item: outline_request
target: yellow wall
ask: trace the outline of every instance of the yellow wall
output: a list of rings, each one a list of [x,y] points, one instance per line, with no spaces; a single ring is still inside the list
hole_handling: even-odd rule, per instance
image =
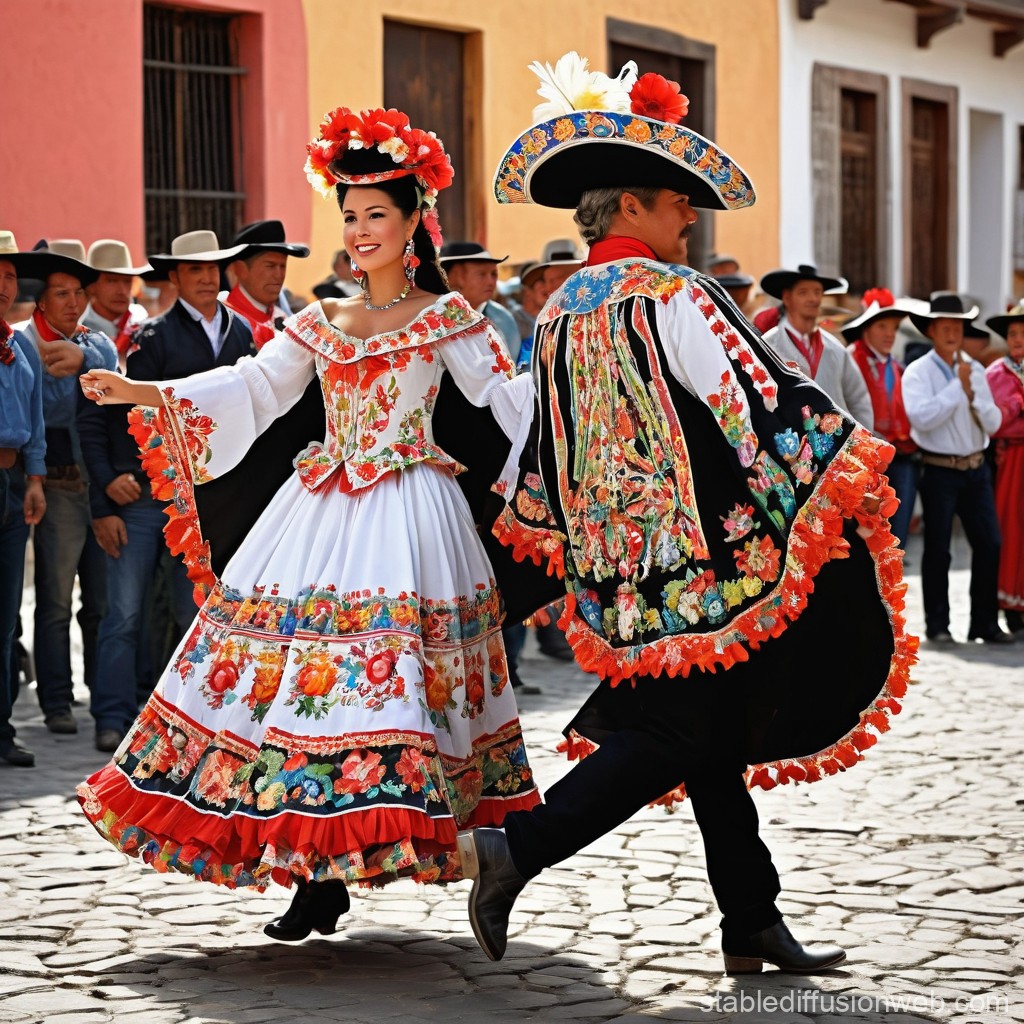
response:
[[[490,176],[506,148],[530,123],[539,82],[526,66],[535,59],[552,62],[571,48],[590,58],[593,69],[618,72],[607,67],[606,17],[659,28],[716,46],[716,141],[743,166],[755,183],[759,199],[752,209],[716,214],[715,249],[736,254],[747,268],[777,266],[779,230],[779,87],[776,0],[745,0],[741,16],[725,13],[722,5],[704,0],[669,0],[653,6],[649,0],[520,0],[512,5],[473,0],[356,0],[304,0],[309,51],[310,137],[324,112],[342,104],[356,109],[380,105],[383,99],[383,21],[387,18],[482,34],[482,165],[479,180],[487,184],[486,240],[491,252],[510,253],[510,263],[536,258],[546,239],[577,236],[570,213],[526,205],[499,207],[489,193]],[[289,284],[294,290],[309,286],[327,273],[331,252],[340,246],[341,224],[336,205],[313,194],[312,258],[291,263]]]

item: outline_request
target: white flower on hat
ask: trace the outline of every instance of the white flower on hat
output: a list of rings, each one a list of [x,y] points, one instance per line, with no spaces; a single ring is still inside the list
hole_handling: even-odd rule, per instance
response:
[[[579,110],[600,110],[619,113],[629,113],[631,106],[630,91],[637,80],[638,70],[635,62],[629,61],[614,79],[601,72],[588,70],[588,60],[573,50],[560,57],[553,68],[549,63],[534,62],[528,66],[542,81],[537,93],[549,102],[538,104],[533,111],[534,121],[545,121]]]
[[[395,163],[399,164],[403,162],[409,153],[409,148],[403,140],[396,135],[378,144],[378,149],[390,155]]]

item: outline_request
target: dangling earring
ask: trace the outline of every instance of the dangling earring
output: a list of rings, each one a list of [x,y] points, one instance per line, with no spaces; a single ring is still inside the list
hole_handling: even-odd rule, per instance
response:
[[[415,284],[415,273],[420,264],[420,259],[414,254],[414,243],[411,237],[407,242],[403,254],[403,263],[405,275],[411,287]]]
[[[350,262],[350,268],[352,276],[357,282],[361,283],[365,277],[365,271],[358,266],[353,258]]]

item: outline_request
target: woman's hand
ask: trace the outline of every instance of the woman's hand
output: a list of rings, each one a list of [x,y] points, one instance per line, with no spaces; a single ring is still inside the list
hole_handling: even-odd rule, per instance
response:
[[[126,404],[158,407],[162,405],[162,398],[159,388],[152,384],[134,382],[113,371],[98,369],[94,369],[80,376],[80,384],[86,398],[100,405]]]

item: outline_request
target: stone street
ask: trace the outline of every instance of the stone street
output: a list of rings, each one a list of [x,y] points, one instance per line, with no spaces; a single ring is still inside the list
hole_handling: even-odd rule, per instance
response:
[[[286,908],[291,894],[234,892],[155,872],[113,851],[88,825],[73,796],[75,783],[100,766],[86,705],[77,708],[78,736],[52,736],[42,724],[33,691],[23,692],[15,712],[20,737],[38,756],[35,770],[0,767],[0,1022],[194,1024],[276,1022],[511,1024],[528,1021],[618,1022],[679,1021],[806,1024],[1024,1021],[1024,796],[1018,775],[1024,743],[1024,648],[965,644],[939,651],[924,644],[915,679],[891,732],[851,771],[834,779],[755,794],[764,832],[784,880],[783,910],[798,937],[838,941],[848,949],[849,963],[826,977],[807,979],[771,972],[741,980],[725,978],[699,836],[689,809],[648,808],[600,842],[531,883],[514,908],[508,956],[489,963],[473,939],[466,916],[467,881],[445,890],[402,882],[371,894],[358,891],[337,935],[285,946],[262,936],[262,924]],[[521,674],[545,692],[521,700],[524,729],[542,790],[568,768],[555,749],[561,728],[588,691],[588,680],[577,669],[541,656],[530,643]],[[967,576],[961,567],[953,574],[954,634],[965,635]],[[920,631],[920,580],[911,575],[909,624]]]

